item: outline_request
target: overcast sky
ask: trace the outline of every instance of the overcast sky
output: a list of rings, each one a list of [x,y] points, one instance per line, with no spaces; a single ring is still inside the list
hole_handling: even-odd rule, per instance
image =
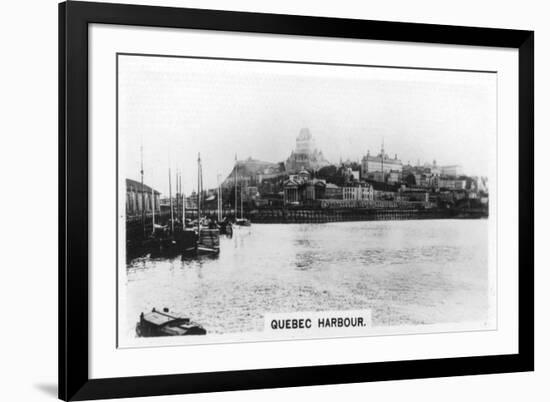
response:
[[[225,178],[232,168],[236,153],[240,160],[250,157],[273,162],[284,161],[295,146],[295,139],[302,127],[309,127],[318,147],[329,161],[338,163],[340,158],[358,160],[369,150],[378,154],[383,139],[387,154],[396,155],[405,163],[427,162],[436,159],[438,164],[461,164],[467,174],[487,175],[496,137],[496,74],[446,71],[410,70],[387,68],[335,66],[157,57],[119,56],[119,147],[121,160],[120,173],[126,177],[139,180],[140,147],[143,143],[145,182],[166,194],[168,190],[168,166],[182,170],[185,193],[196,188],[197,153],[201,152],[205,187],[216,186],[218,173]]]

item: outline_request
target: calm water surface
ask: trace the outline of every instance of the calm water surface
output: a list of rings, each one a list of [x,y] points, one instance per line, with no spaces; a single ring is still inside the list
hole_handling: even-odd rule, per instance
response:
[[[254,224],[249,228],[237,227],[232,238],[221,238],[221,253],[215,258],[183,259],[179,257],[157,259],[149,257],[134,259],[127,264],[126,292],[127,302],[127,328],[133,329],[141,311],[165,307],[181,312],[200,323],[211,333],[262,331],[265,312],[326,311],[358,309],[372,309],[373,325],[429,324],[487,320],[488,307],[488,220],[410,220],[330,223],[326,224]]]

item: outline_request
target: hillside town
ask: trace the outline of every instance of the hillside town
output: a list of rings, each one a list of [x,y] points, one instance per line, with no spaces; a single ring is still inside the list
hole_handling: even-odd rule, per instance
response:
[[[308,128],[302,128],[296,138],[295,147],[285,161],[275,162],[260,161],[251,157],[235,161],[234,166],[217,188],[204,189],[201,198],[201,210],[206,213],[222,210],[218,215],[253,218],[259,221],[270,221],[263,215],[280,211],[305,210],[339,210],[349,215],[350,210],[395,210],[410,209],[426,211],[451,211],[488,216],[488,199],[487,178],[465,175],[460,165],[439,165],[435,159],[430,163],[403,163],[396,154],[390,156],[382,143],[378,153],[367,150],[360,160],[348,160],[331,163],[324,157],[323,152],[316,147],[314,137]],[[173,195],[162,194],[148,186],[127,178],[126,218],[141,217],[144,204],[146,214],[151,213],[153,206],[160,216],[168,214],[171,208],[178,214],[193,214],[197,209],[198,193],[194,191],[184,196],[176,185]]]

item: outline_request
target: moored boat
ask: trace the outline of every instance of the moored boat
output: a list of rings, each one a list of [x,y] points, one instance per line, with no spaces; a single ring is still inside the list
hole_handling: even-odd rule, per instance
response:
[[[238,218],[235,220],[235,224],[238,226],[251,226],[251,221],[245,218]]]
[[[223,219],[219,224],[219,226],[220,234],[229,236],[230,237],[232,236],[233,232],[233,228],[231,222],[227,219]]]
[[[198,238],[195,230],[187,228],[177,233],[178,246],[184,254],[188,254],[196,252]]]
[[[136,326],[136,332],[138,336],[143,337],[172,336],[195,335],[205,335],[207,332],[202,326],[197,323],[190,321],[190,319],[169,311],[169,309],[164,308],[162,312],[153,308],[150,313],[141,313],[139,321]]]
[[[205,217],[203,218],[201,214],[203,185],[202,176],[202,166],[200,156],[200,152],[198,155],[198,174],[197,197],[198,195],[197,204],[197,241],[196,252],[200,254],[218,254],[220,250],[219,235],[219,230],[214,222],[209,218]]]
[[[243,191],[243,187],[241,186],[240,209],[241,209],[240,218],[236,217],[238,216],[238,181],[237,177],[238,167],[237,156],[235,155],[234,178],[235,190],[234,188],[235,198],[235,226],[251,226],[251,223],[249,219],[244,218],[244,212],[243,199],[244,199],[242,191]]]
[[[199,233],[197,245],[197,252],[202,253],[210,253],[215,254],[219,253],[220,249],[220,244],[219,237],[220,231],[217,229],[201,229]]]

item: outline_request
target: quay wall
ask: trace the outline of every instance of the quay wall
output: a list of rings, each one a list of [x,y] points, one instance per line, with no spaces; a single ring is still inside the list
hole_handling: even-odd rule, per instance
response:
[[[321,210],[294,209],[292,210],[263,210],[256,213],[251,213],[249,218],[252,222],[261,223],[321,223],[334,222],[357,221],[392,220],[431,219],[472,218],[480,218],[484,217],[481,211],[476,212],[472,211],[459,213],[456,211],[444,209],[400,209],[343,209]]]
[[[382,209],[370,208],[348,208],[336,209],[296,208],[288,209],[274,208],[272,209],[264,209],[244,211],[244,217],[248,219],[253,223],[321,223],[355,221],[396,220],[435,219],[478,219],[487,217],[487,211],[480,209],[459,209],[431,208],[427,209],[415,208],[386,208]],[[143,238],[144,228],[140,217],[127,218],[126,225],[126,235],[128,239]],[[145,218],[145,233],[152,233],[152,216],[148,214]],[[170,216],[163,214],[156,217],[156,223],[168,225]],[[223,216],[233,220],[235,214],[234,209],[223,210]],[[187,210],[186,219],[197,219],[197,210]],[[202,213],[215,219],[217,215],[217,210],[206,210]],[[241,216],[240,210],[237,217]]]

